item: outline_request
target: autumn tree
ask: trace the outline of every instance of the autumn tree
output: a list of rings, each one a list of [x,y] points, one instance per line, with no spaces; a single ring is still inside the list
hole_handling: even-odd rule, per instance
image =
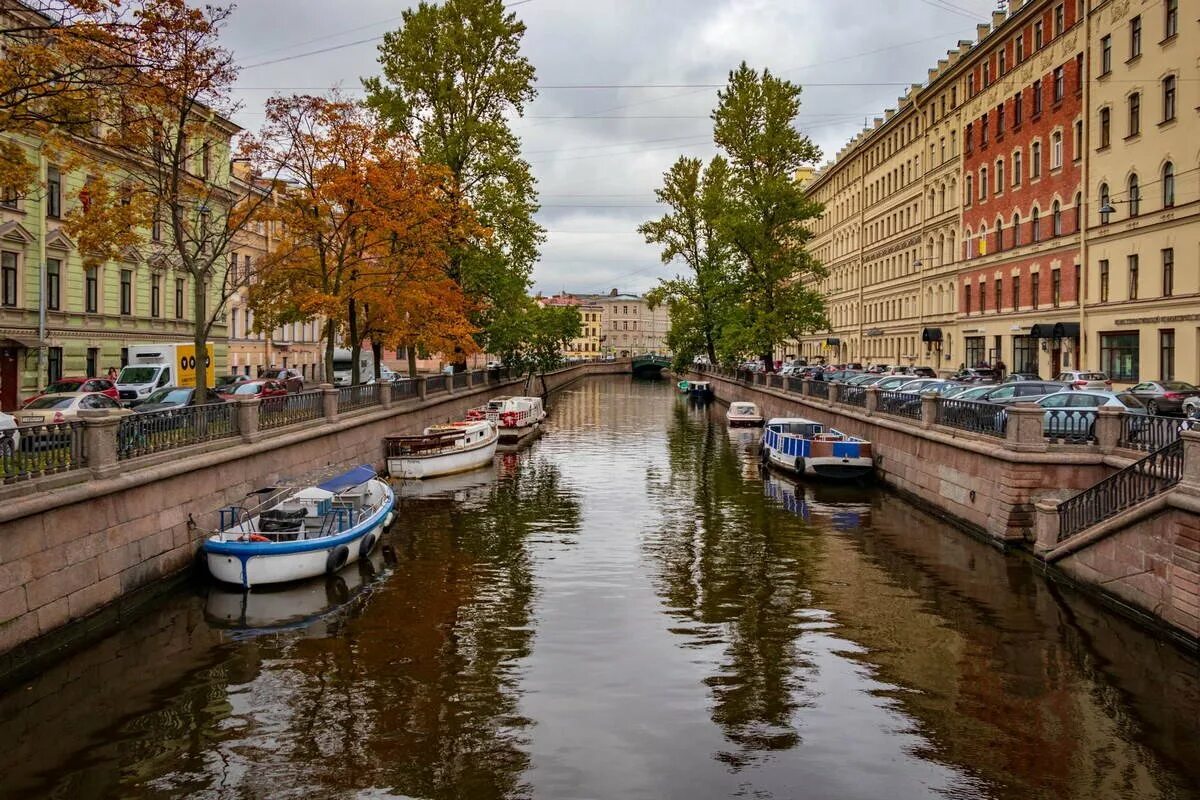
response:
[[[517,374],[526,374],[528,383],[534,376],[541,375],[543,389],[545,393],[544,373],[558,367],[562,360],[562,354],[572,339],[579,337],[582,327],[581,315],[578,308],[571,306],[542,306],[526,296],[524,306],[498,319],[492,334],[492,352],[501,357],[505,366]]]
[[[448,189],[461,207],[470,207],[490,236],[472,238],[450,252],[449,276],[477,301],[476,320],[480,345],[496,353],[492,340],[505,315],[524,312],[530,274],[545,232],[533,219],[538,207],[530,165],[520,156],[520,143],[510,126],[512,116],[520,116],[534,96],[534,68],[519,51],[526,26],[498,0],[447,0],[441,3],[422,2],[414,9],[404,10],[400,29],[386,34],[380,48],[381,76],[364,80],[369,104],[391,128],[413,141],[424,161],[446,167],[452,176]]]

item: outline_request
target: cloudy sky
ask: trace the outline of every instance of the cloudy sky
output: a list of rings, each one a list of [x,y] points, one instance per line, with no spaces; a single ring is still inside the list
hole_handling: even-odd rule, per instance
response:
[[[653,192],[663,173],[679,155],[712,156],[710,111],[730,69],[744,59],[755,68],[765,67],[805,86],[799,125],[830,156],[867,121],[893,105],[909,83],[924,81],[927,69],[959,39],[970,37],[996,4],[986,0],[511,0],[510,5],[528,27],[522,48],[537,70],[539,97],[514,124],[538,180],[542,207],[539,218],[549,235],[534,273],[535,287],[544,292],[644,291],[676,268],[661,264],[656,249],[640,240],[636,225],[657,215]],[[239,83],[240,125],[255,130],[263,122],[262,103],[274,93],[315,93],[335,85],[359,94],[359,77],[375,74],[378,37],[399,24],[400,12],[410,3],[382,0],[241,0],[224,37],[243,67]]]

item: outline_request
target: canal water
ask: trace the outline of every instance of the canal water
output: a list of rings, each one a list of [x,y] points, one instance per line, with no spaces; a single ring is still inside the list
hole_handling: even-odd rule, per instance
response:
[[[999,553],[882,490],[806,485],[759,472],[753,432],[726,430],[721,407],[693,408],[667,384],[595,378],[554,397],[548,434],[524,452],[502,455],[493,470],[407,491],[385,553],[331,581],[246,596],[196,583],[108,638],[0,695],[0,796],[25,798],[830,798],[1200,798],[1200,664],[1038,573],[1027,560]]]

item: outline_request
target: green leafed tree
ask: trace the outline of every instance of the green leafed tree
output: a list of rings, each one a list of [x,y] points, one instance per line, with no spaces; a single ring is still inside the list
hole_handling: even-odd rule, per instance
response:
[[[668,333],[668,343],[678,362],[685,363],[703,352],[716,364],[724,330],[737,297],[733,254],[721,228],[730,189],[728,161],[718,156],[705,167],[700,159],[681,157],[664,175],[663,186],[656,191],[656,198],[670,210],[660,218],[643,224],[639,229],[648,243],[660,245],[663,263],[681,262],[688,267],[688,272],[660,282],[647,296],[652,305],[666,304],[671,311],[671,327]]]
[[[823,211],[822,205],[808,197],[797,179],[797,172],[821,158],[820,149],[794,126],[800,107],[801,87],[771,74],[768,69],[758,73],[743,62],[730,76],[726,87],[718,93],[718,104],[713,114],[715,142],[728,158],[728,191],[718,226],[738,264],[737,288],[739,311],[722,330],[729,351],[755,354],[771,367],[776,344],[828,326],[823,298],[815,284],[827,272],[805,247],[812,236],[809,226]]]
[[[368,103],[390,127],[410,137],[425,160],[447,167],[452,175],[451,191],[474,212],[485,233],[451,252],[449,273],[478,304],[479,344],[492,352],[499,352],[492,340],[514,325],[504,317],[524,310],[530,275],[545,233],[533,218],[538,208],[534,178],[509,123],[535,96],[533,67],[519,50],[526,26],[498,0],[447,0],[441,3],[424,2],[404,12],[400,29],[385,35],[380,51],[381,76],[364,80]]]
[[[492,352],[500,356],[505,366],[517,374],[525,374],[530,381],[535,375],[543,375],[543,391],[545,392],[544,374],[562,364],[562,354],[571,340],[579,337],[582,329],[582,319],[578,308],[571,306],[540,306],[527,297],[521,307],[497,320],[492,335]]]

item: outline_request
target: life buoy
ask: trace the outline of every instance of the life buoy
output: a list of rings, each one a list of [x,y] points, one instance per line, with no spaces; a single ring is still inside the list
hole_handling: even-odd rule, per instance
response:
[[[327,574],[332,574],[338,571],[347,563],[349,555],[349,548],[345,545],[340,545],[330,551],[327,557],[326,568],[325,570]]]
[[[258,534],[250,534],[246,536],[240,537],[238,541],[258,543],[267,542],[271,541],[268,537]]]
[[[502,427],[516,427],[517,416],[515,412],[508,411],[510,412],[505,412],[500,415],[501,423]]]
[[[360,540],[359,551],[359,559],[364,560],[370,555],[377,541],[377,536],[373,533],[369,533]]]
[[[477,409],[472,409],[467,412],[466,418],[469,420],[479,420],[483,419],[487,416],[484,411]]]

